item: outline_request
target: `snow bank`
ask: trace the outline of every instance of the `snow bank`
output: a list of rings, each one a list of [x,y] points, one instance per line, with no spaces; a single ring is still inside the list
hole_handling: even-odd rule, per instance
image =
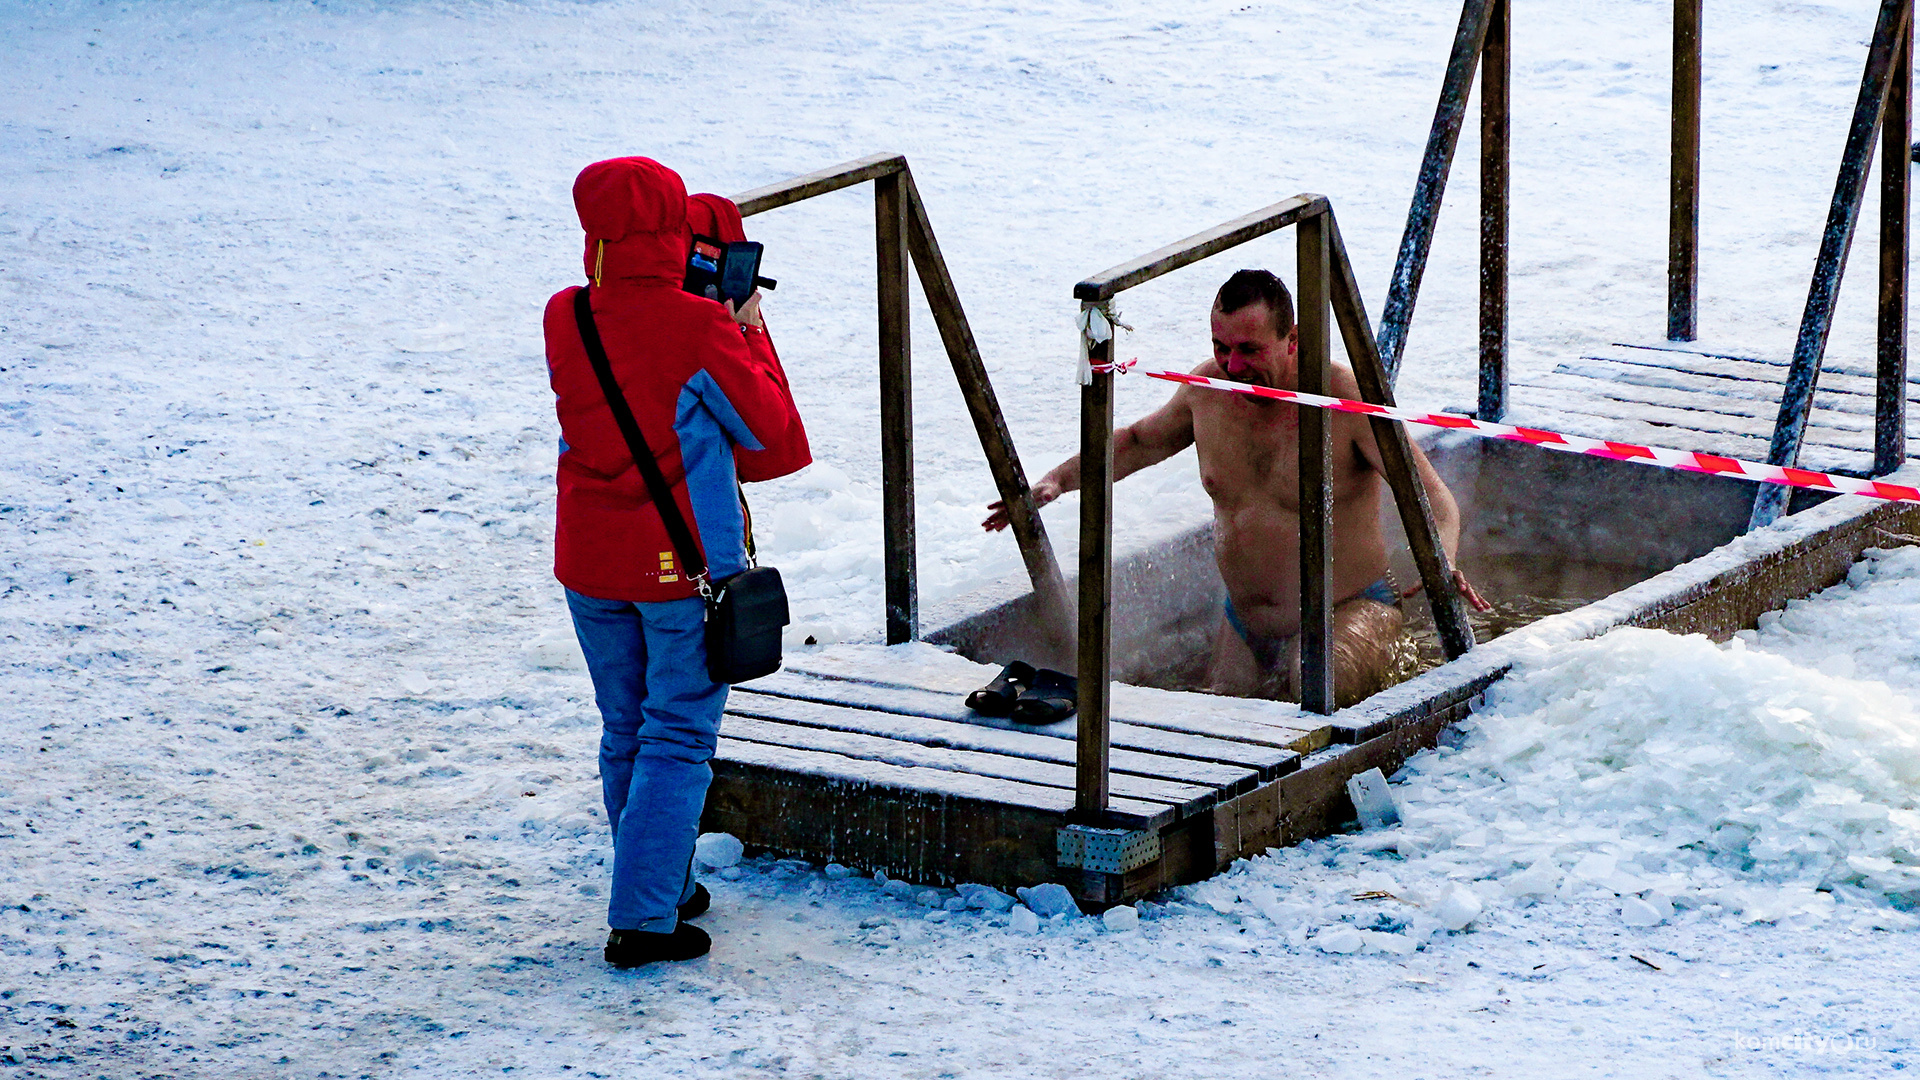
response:
[[[1421,759],[1406,799],[1415,805],[1397,841],[1401,851],[1460,851],[1503,879],[1511,895],[1544,895],[1583,880],[1627,894],[1655,889],[1725,899],[1754,917],[1775,917],[1815,888],[1855,890],[1912,901],[1920,883],[1920,716],[1883,683],[1853,681],[1801,667],[1788,658],[1751,651],[1739,639],[1723,650],[1702,637],[1626,628],[1575,646],[1497,686],[1492,708],[1469,726],[1468,744]]]
[[[1920,899],[1920,713],[1886,682],[1847,677],[1870,670],[1906,687],[1920,681],[1909,628],[1920,622],[1920,550],[1871,551],[1843,585],[1792,607],[1721,647],[1703,638],[1628,627],[1534,657],[1491,691],[1488,704],[1441,747],[1412,759],[1394,786],[1406,820],[1397,827],[1344,836],[1251,860],[1232,876],[1189,889],[1191,897],[1224,913],[1253,913],[1300,931],[1335,918],[1419,939],[1543,901],[1605,901],[1631,926],[1657,925],[1681,911],[1759,921],[1822,921],[1839,912],[1864,925],[1912,927],[1910,911]]]

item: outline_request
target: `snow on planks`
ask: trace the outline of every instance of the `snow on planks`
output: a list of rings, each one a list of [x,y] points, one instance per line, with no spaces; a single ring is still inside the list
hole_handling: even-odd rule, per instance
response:
[[[1075,750],[1072,721],[1030,729],[975,715],[952,689],[915,685],[880,665],[873,680],[844,671],[784,671],[731,691],[703,829],[730,831],[750,845],[925,883],[1026,883],[1055,879],[1055,833],[1074,808]],[[1297,771],[1302,753],[1328,745],[1332,729],[1272,703],[1226,702],[1203,695],[1166,695],[1117,710],[1112,730],[1110,825],[1158,832],[1211,868],[1215,808]]]
[[[1557,365],[1551,373],[1516,383],[1518,393],[1513,416],[1533,426],[1596,437],[1623,438],[1753,460],[1766,460],[1787,371],[1786,362],[1698,351],[1678,346],[1618,345]],[[1799,464],[1810,469],[1859,474],[1872,465],[1875,379],[1871,367],[1829,359],[1823,366]],[[1920,422],[1913,382],[1908,383],[1909,426]]]

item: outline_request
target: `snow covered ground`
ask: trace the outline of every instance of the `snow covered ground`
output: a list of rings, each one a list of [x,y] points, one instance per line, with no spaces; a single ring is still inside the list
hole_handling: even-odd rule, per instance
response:
[[[1020,934],[1009,915],[935,912],[867,881],[764,860],[715,876],[714,956],[670,969],[611,975],[597,961],[605,851],[590,763],[596,723],[547,565],[554,430],[537,332],[544,297],[579,275],[568,182],[588,160],[643,151],[681,168],[693,189],[730,192],[886,148],[908,154],[1031,474],[1072,449],[1071,283],[1089,273],[1304,188],[1331,195],[1376,313],[1458,8],[1447,2],[1117,3],[1034,10],[979,4],[312,3],[0,4],[0,730],[0,1064],[29,1076],[399,1075],[992,1076],[1892,1074],[1912,1060],[1914,932],[1881,902],[1914,861],[1916,620],[1920,569],[1899,555],[1727,649],[1623,635],[1536,659],[1453,750],[1429,756],[1400,784],[1408,825],[1283,852],[1148,908],[1136,933],[1074,919]],[[1515,354],[1522,373],[1591,343],[1656,337],[1663,318],[1665,143],[1666,4],[1515,2]],[[1790,348],[1874,5],[1738,2],[1708,11],[1704,330],[1708,342],[1779,356]],[[780,288],[768,305],[822,464],[755,493],[764,547],[794,585],[800,634],[870,642],[881,625],[868,207],[856,191],[755,219]],[[936,601],[1019,569],[1010,541],[975,528],[991,486],[925,318],[916,329],[923,601]],[[1445,217],[1407,356],[1402,398],[1442,406],[1471,396],[1473,217],[1467,182]],[[1226,270],[1293,259],[1278,238],[1128,295],[1129,350],[1157,362],[1197,357],[1204,300]],[[1206,512],[1189,466],[1178,461],[1127,483],[1118,526],[1135,537]],[[1836,356],[1866,353],[1872,290],[1855,280],[1833,340]],[[1465,888],[1484,911],[1463,933],[1428,925]],[[1166,393],[1142,379],[1122,386],[1122,415],[1145,411]],[[1718,846],[1659,848],[1676,820]],[[1075,509],[1067,499],[1047,516],[1064,552]],[[1626,897],[1671,917],[1629,927]],[[1655,743],[1695,763],[1663,774]]]

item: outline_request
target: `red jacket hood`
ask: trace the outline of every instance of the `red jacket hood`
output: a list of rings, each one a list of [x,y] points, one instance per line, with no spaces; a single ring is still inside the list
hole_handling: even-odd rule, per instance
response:
[[[691,238],[687,216],[688,200],[681,176],[655,161],[644,157],[627,157],[592,163],[580,173],[573,187],[574,202],[586,237],[584,268],[589,280],[662,283],[677,287],[683,282]]]
[[[693,233],[724,242],[737,242],[746,240],[742,217],[736,204],[722,196],[701,192],[690,197],[687,209],[688,222]]]

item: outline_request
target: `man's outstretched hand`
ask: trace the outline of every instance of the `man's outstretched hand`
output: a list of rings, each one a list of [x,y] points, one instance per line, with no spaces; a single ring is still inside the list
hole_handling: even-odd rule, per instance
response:
[[[1477,612],[1486,613],[1494,610],[1493,605],[1484,599],[1477,591],[1461,570],[1455,568],[1452,573],[1454,585],[1459,593]],[[1402,593],[1402,599],[1410,598],[1425,590],[1423,582]]]
[[[1060,484],[1050,479],[1044,478],[1031,486],[1030,493],[1036,510],[1056,500],[1063,492]],[[1005,529],[1010,523],[1010,513],[1004,500],[991,503],[988,508],[990,512],[988,516],[982,523],[983,530],[998,531]]]

